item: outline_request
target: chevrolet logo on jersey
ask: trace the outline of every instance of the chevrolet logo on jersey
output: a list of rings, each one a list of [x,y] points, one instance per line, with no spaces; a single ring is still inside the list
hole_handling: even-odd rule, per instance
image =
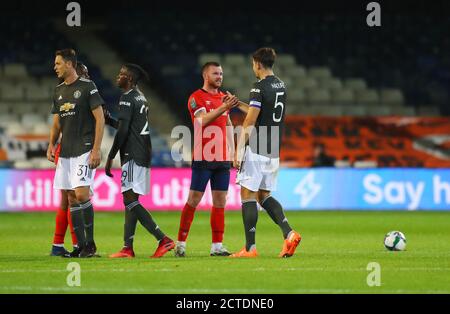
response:
[[[75,108],[75,104],[71,103],[64,103],[64,104],[60,106],[60,112],[65,111],[63,112],[67,112],[74,109]]]

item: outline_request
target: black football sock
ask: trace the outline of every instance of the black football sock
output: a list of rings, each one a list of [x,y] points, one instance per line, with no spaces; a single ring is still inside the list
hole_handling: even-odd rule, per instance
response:
[[[154,221],[151,215],[139,202],[140,201],[135,201],[126,205],[127,209],[133,212],[137,218],[138,220],[147,230],[149,232],[159,241],[166,235],[159,229],[159,227]]]
[[[256,200],[242,200],[242,213],[245,231],[246,243],[246,250],[249,251],[253,245],[255,245],[256,226],[258,218],[258,213],[257,204]]]
[[[261,205],[268,213],[274,221],[277,225],[278,224],[281,229],[283,233],[283,237],[286,239],[289,233],[292,229],[289,224],[287,219],[284,214],[283,209],[281,205],[274,197],[270,196],[269,196],[264,200],[263,200]]]
[[[77,238],[79,248],[83,248],[86,244],[85,230],[85,226],[83,214],[82,209],[79,205],[80,204],[73,204],[70,208],[70,213],[72,218],[72,222],[74,231]]]
[[[131,248],[133,247],[133,242],[137,224],[137,218],[135,214],[131,211],[126,208],[125,209],[125,213],[124,234],[124,246]]]
[[[94,241],[94,212],[92,204],[90,200],[85,201],[79,204],[79,205],[82,209],[84,220],[85,225],[86,241],[88,243],[93,243]]]

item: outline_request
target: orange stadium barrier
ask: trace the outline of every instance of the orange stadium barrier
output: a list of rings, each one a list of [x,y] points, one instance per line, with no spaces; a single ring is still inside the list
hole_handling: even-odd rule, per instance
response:
[[[445,168],[450,167],[450,117],[324,117],[302,116],[287,116],[285,120],[285,126],[281,152],[281,160],[285,166],[304,167],[311,167],[313,163],[313,148],[318,144],[323,144],[327,154],[337,160],[344,160],[352,164],[356,161],[375,161],[378,167],[412,167]],[[233,123],[242,124],[242,115],[233,115]]]

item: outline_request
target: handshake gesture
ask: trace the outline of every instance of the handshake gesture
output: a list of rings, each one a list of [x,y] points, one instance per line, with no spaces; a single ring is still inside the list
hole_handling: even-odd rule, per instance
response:
[[[225,95],[222,99],[223,105],[225,106],[226,110],[229,110],[239,105],[239,99],[234,95],[227,91],[227,95]]]

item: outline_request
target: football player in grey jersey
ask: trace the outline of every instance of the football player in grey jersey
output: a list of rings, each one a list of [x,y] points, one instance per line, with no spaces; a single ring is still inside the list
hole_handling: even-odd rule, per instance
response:
[[[104,102],[94,83],[90,80],[79,77],[76,72],[77,58],[74,49],[64,49],[56,52],[54,64],[54,69],[59,79],[64,81],[55,88],[52,111],[54,118],[50,133],[50,140],[46,158],[53,162],[56,143],[61,132],[61,150],[55,174],[54,189],[66,190],[69,198],[70,210],[75,233],[78,241],[78,248],[69,254],[62,255],[68,257],[91,257],[96,256],[96,246],[94,240],[94,216],[93,207],[90,198],[90,187],[93,182],[96,168],[99,166],[101,158],[100,151],[104,128],[104,117],[101,106]]]
[[[119,150],[122,169],[121,188],[125,210],[124,239],[124,247],[118,252],[110,255],[111,258],[119,258],[134,257],[133,242],[137,221],[141,223],[149,233],[153,235],[159,243],[155,252],[151,257],[156,258],[161,257],[175,247],[175,242],[165,235],[153,219],[149,212],[139,203],[139,196],[148,194],[150,189],[151,143],[148,116],[148,104],[144,95],[138,88],[137,83],[148,75],[140,66],[134,64],[124,64],[117,77],[117,85],[124,91],[119,101],[118,122],[107,115],[106,122],[118,130],[109,154],[105,169],[107,175],[112,177],[111,169],[113,160]]]
[[[230,257],[257,257],[255,237],[258,214],[257,202],[266,210],[272,219],[280,227],[285,241],[279,257],[289,257],[293,255],[297,246],[301,240],[300,234],[291,228],[281,205],[270,193],[276,189],[276,182],[279,166],[279,154],[286,101],[286,87],[283,81],[273,74],[273,65],[277,56],[273,48],[260,48],[252,56],[253,70],[258,81],[253,86],[250,92],[249,105],[240,104],[239,108],[243,107],[246,117],[242,126],[243,130],[238,138],[236,153],[234,164],[239,170],[237,177],[237,182],[241,187],[242,212],[245,230],[246,244],[243,249]]]

